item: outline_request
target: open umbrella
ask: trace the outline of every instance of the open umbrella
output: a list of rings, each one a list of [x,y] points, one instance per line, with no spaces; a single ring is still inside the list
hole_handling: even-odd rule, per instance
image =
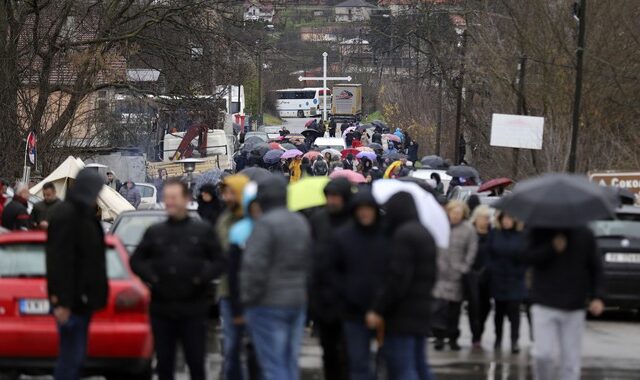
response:
[[[319,137],[323,135],[323,133],[315,129],[307,129],[303,131],[302,132],[301,134],[307,138]]]
[[[305,140],[305,136],[301,134],[291,134],[286,136],[285,135],[285,139],[291,142],[297,141],[304,142]]]
[[[393,151],[391,152],[387,152],[383,154],[383,158],[392,161],[397,161],[402,159],[403,157],[403,155],[397,152]]]
[[[387,128],[387,124],[380,120],[375,120],[370,123],[375,127],[379,127],[377,128],[383,129]]]
[[[385,134],[381,137],[388,139],[386,140],[392,141],[398,143],[402,142],[400,137],[393,134]]]
[[[194,190],[197,195],[201,187],[205,184],[211,183],[212,184],[217,185],[220,181],[224,172],[220,169],[212,169],[203,172],[196,177],[195,181]]]
[[[402,166],[402,162],[400,161],[395,161],[388,166],[383,176],[384,179],[388,179],[391,178],[395,170],[401,167]]]
[[[447,174],[453,177],[476,178],[480,177],[478,171],[474,168],[470,166],[464,165],[459,165],[457,166],[453,166],[448,169],[446,173]]]
[[[286,159],[293,158],[298,156],[302,156],[303,154],[304,153],[297,149],[290,149],[283,153],[282,158]]]
[[[262,144],[257,144],[251,151],[251,152],[256,154],[257,156],[262,157],[270,150],[270,146],[269,145],[265,143],[260,143]]]
[[[552,173],[521,182],[516,186],[512,193],[502,198],[495,206],[532,227],[561,228],[569,228],[582,225],[594,220],[614,217],[618,201],[613,193],[605,188],[591,182],[584,176],[568,174]]]
[[[450,225],[447,216],[442,208],[433,195],[423,189],[418,184],[389,179],[374,181],[372,189],[373,195],[379,203],[383,204],[389,200],[395,194],[401,192],[408,192],[414,199],[421,223],[427,228],[433,237],[438,247],[447,248],[449,244]]]
[[[446,168],[446,164],[444,159],[442,157],[435,155],[430,155],[422,158],[421,161],[422,165],[432,169],[442,169]]]
[[[376,154],[374,152],[370,152],[362,151],[355,156],[359,159],[366,158],[372,161],[375,161],[377,158]]]
[[[635,203],[635,194],[628,189],[627,188],[615,187],[610,187],[609,189],[614,193],[617,198],[618,198],[621,205],[634,205]]]
[[[354,148],[360,152],[373,152],[375,151],[371,148],[363,146],[360,147]]]
[[[355,126],[351,126],[353,127],[349,127],[343,132],[343,136],[357,129],[356,128]]]
[[[504,177],[500,178],[495,178],[483,183],[477,190],[479,193],[492,190],[496,188],[502,187],[506,187],[512,184],[513,182],[514,181],[509,178]]]
[[[355,157],[359,152],[358,150],[353,148],[348,148],[350,149],[346,149],[342,150],[341,154],[342,158],[346,158],[349,154],[351,154]]]
[[[273,174],[267,170],[259,167],[251,167],[244,169],[239,173],[246,175],[251,181],[258,182],[271,177]]]
[[[284,153],[283,151],[278,149],[268,151],[264,156],[262,160],[266,163],[271,165],[276,163],[280,161],[281,157]]]
[[[312,160],[316,158],[321,155],[321,152],[317,151],[310,151],[306,153],[302,156],[307,158],[310,160]]]
[[[340,170],[336,169],[330,174],[329,178],[333,179],[338,178],[345,178],[354,184],[365,183],[366,181],[365,177],[361,174],[352,170],[344,169]]]
[[[288,186],[287,197],[287,204],[290,211],[297,211],[320,206],[327,204],[324,192],[324,188],[330,180],[327,176],[318,176],[316,177],[306,177]]]
[[[330,153],[332,157],[335,157],[340,158],[341,156],[341,152],[335,149],[329,148],[325,149],[320,152],[324,155],[327,153]]]
[[[317,124],[317,120],[313,119],[308,120],[305,124],[305,128],[311,128],[314,123]]]
[[[269,145],[270,149],[279,149],[285,151],[286,149],[280,144],[276,142],[270,142]]]
[[[359,124],[356,129],[361,132],[363,132],[369,129],[374,127],[370,124]]]
[[[382,145],[377,143],[372,143],[368,144],[368,147],[374,150],[382,150],[384,149]]]
[[[281,147],[284,148],[286,150],[296,149],[295,145],[294,145],[290,143],[283,143],[279,145],[283,146]]]

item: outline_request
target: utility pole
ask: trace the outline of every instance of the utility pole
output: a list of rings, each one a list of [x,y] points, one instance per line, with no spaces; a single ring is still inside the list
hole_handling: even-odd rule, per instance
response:
[[[461,137],[463,136],[463,132],[461,124],[462,112],[462,102],[464,82],[465,61],[465,54],[467,34],[465,29],[462,34],[462,39],[460,49],[460,69],[456,81],[457,89],[456,112],[455,137],[453,147],[454,145],[454,155],[455,165],[458,165],[464,157],[460,157],[460,147]]]
[[[443,75],[441,71],[438,84],[438,105],[437,116],[436,137],[436,141],[435,152],[437,156],[441,156],[441,145],[442,127],[442,123],[443,91],[443,79],[442,77]]]
[[[517,68],[518,72],[516,78],[517,94],[516,115],[525,115],[524,102],[524,90],[526,62],[527,58],[523,56],[520,59]],[[520,148],[513,148],[513,176],[515,180],[518,175],[519,168],[519,164]]]
[[[263,100],[262,77],[262,72],[263,68],[262,57],[262,52],[259,46],[258,55],[258,60],[257,58],[258,66],[258,126],[262,125],[263,119]]]
[[[583,76],[583,61],[585,45],[586,23],[586,8],[587,0],[580,0],[577,11],[577,16],[579,25],[578,38],[578,44],[576,52],[576,70],[575,89],[573,109],[571,141],[569,159],[569,172],[576,172],[577,168],[577,153],[576,155],[579,133],[580,117],[581,95]]]

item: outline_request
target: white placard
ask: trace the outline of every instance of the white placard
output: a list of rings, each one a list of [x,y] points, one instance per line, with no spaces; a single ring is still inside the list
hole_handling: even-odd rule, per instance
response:
[[[492,146],[542,150],[544,124],[544,117],[539,117],[503,114],[496,114],[494,113],[492,117],[491,137],[490,144]]]

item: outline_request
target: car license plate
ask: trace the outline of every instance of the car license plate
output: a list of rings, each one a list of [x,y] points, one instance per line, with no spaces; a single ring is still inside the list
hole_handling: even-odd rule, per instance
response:
[[[19,302],[19,309],[21,314],[26,315],[47,315],[50,311],[50,305],[48,300],[44,299],[21,299]]]
[[[640,253],[606,253],[605,257],[605,261],[609,263],[623,263],[636,264],[640,264]]]

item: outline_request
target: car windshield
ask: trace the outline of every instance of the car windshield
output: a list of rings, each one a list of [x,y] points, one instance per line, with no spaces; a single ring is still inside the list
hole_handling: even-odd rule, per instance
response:
[[[162,222],[168,217],[163,213],[155,213],[157,214],[139,215],[134,214],[121,217],[123,218],[114,226],[111,231],[114,235],[118,236],[127,248],[136,247],[139,243],[148,227],[154,224]]]
[[[154,193],[154,191],[153,187],[149,186],[140,185],[136,186],[138,187],[141,193],[141,197],[147,197],[145,198],[152,197],[153,197]]]
[[[596,221],[591,224],[592,229],[597,237],[620,236],[631,238],[640,238],[640,221],[624,220],[608,220],[604,221]]]
[[[43,244],[32,243],[28,244],[23,243],[19,244],[9,244],[0,246],[0,278],[17,278],[44,277],[46,273],[45,252],[45,248]],[[128,278],[128,273],[117,251],[112,248],[108,248],[106,254],[107,273],[109,279],[124,279]]]

